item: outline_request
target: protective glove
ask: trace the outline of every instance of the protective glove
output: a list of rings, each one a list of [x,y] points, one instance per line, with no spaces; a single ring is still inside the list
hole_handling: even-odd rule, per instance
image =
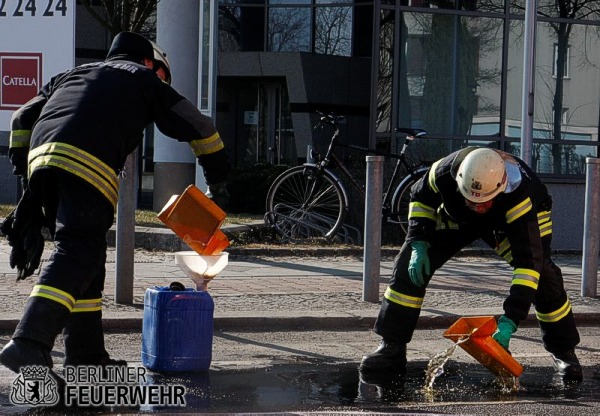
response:
[[[428,253],[429,243],[422,241],[414,241],[410,243],[412,248],[411,258],[410,259],[408,269],[409,276],[412,282],[415,286],[422,287],[425,283],[423,273],[428,276],[430,275],[430,265]]]
[[[8,242],[12,249],[9,260],[10,268],[17,268],[17,280],[22,280],[32,275],[39,266],[44,247],[44,240],[41,230],[45,219],[43,214],[41,205],[35,201],[30,192],[27,189],[15,209],[8,216],[2,224],[0,229],[7,238]]]
[[[517,330],[517,326],[515,322],[509,318],[504,315],[498,319],[497,329],[491,337],[498,342],[504,349],[508,351],[509,347],[509,343],[512,335]]]
[[[14,224],[15,210],[13,210],[5,219],[1,225],[0,230],[4,236],[6,236],[8,242],[12,249],[10,254],[9,261],[10,267],[14,269],[18,265],[22,268],[24,264],[25,255],[23,251],[21,241],[21,237],[15,229],[14,231]]]
[[[226,187],[226,182],[222,182],[218,183],[209,185],[207,189],[206,196],[210,198],[214,202],[221,208],[225,210],[227,207],[229,199],[229,194]]]
[[[19,175],[24,176],[27,174],[28,158],[29,147],[19,147],[15,148],[9,148],[9,152],[8,152],[11,163],[13,166],[13,175]]]

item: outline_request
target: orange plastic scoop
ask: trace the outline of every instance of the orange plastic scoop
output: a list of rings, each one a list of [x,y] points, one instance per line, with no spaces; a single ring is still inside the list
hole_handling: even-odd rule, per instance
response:
[[[202,255],[213,255],[218,254],[230,244],[226,235],[219,229],[226,217],[226,213],[195,186],[190,184],[181,195],[174,195],[158,214],[158,218],[164,223],[193,250]]]
[[[482,316],[480,317],[464,317],[459,319],[449,328],[445,332],[443,336],[450,339],[455,342],[468,337],[466,341],[458,344],[462,348],[479,362],[493,373],[499,376],[510,376],[519,377],[523,371],[523,367],[498,343],[491,336],[495,331],[497,327],[496,320],[493,316]]]

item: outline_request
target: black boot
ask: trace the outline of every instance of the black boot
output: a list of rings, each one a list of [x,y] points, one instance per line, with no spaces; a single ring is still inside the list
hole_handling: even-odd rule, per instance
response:
[[[19,373],[21,367],[30,366],[44,366],[52,369],[53,364],[50,352],[46,346],[36,341],[23,338],[15,338],[6,344],[0,353],[0,363],[15,373]]]
[[[407,361],[406,356],[406,344],[387,341],[384,339],[375,351],[363,357],[359,369],[362,371],[398,372],[403,374],[406,370]]]
[[[579,382],[583,380],[582,369],[580,363],[576,355],[574,350],[569,350],[562,353],[553,354],[554,365],[559,375],[562,376],[563,381],[574,382]]]
[[[70,318],[65,327],[63,332],[63,336],[65,348],[65,357],[64,366],[80,366],[84,365],[91,366],[127,366],[127,362],[123,360],[116,360],[111,358],[105,348],[104,336],[102,324],[102,315],[101,311],[95,311],[93,312],[86,312],[72,313]]]
[[[48,368],[48,375],[54,380],[58,397],[50,397],[58,401],[50,404],[44,403],[38,405],[45,408],[60,409],[64,406],[64,399],[65,381],[52,370],[53,362],[48,347],[39,342],[25,338],[15,338],[6,344],[0,353],[0,363],[16,373],[20,373],[22,368],[29,367],[36,367],[40,366]]]

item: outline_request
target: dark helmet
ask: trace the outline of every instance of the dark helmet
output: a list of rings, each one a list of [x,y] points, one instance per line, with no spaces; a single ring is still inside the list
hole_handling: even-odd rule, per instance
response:
[[[119,32],[113,40],[106,59],[110,59],[119,56],[123,56],[140,61],[144,58],[152,59],[154,55],[154,49],[152,43],[142,35],[130,32]]]

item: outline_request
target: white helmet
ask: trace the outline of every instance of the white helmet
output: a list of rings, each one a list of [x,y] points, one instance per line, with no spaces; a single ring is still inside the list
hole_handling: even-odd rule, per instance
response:
[[[162,48],[159,47],[155,42],[151,41],[153,48],[153,59],[156,65],[163,68],[166,76],[165,82],[168,84],[171,84],[171,73],[170,64],[167,58],[167,55]]]
[[[505,190],[507,185],[507,176],[504,161],[501,155],[493,149],[485,148],[479,148],[469,153],[460,164],[456,178],[460,193],[468,200],[475,203],[481,203],[489,201]]]

